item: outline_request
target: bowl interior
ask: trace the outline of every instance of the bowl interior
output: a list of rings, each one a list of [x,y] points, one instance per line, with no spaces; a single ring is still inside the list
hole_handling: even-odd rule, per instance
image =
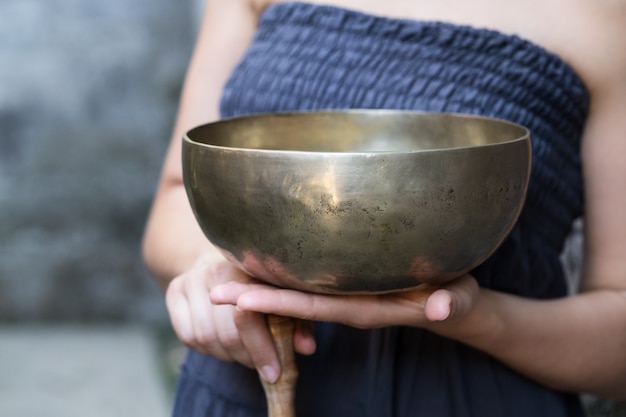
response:
[[[352,110],[341,111],[262,114],[251,117],[239,117],[201,126],[188,132],[187,139],[197,144],[244,149],[283,151],[348,153],[369,152],[406,152],[481,146],[525,139],[529,132],[521,126],[501,120],[476,116],[441,113],[427,113],[386,110]]]

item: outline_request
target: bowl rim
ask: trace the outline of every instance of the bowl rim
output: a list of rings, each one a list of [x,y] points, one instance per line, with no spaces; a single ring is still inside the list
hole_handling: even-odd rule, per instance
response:
[[[523,125],[501,118],[476,114],[453,112],[436,112],[416,110],[351,108],[347,109],[338,108],[336,109],[304,110],[296,110],[245,114],[223,118],[210,122],[201,124],[187,130],[183,136],[183,147],[186,144],[214,150],[243,152],[253,154],[270,154],[323,155],[344,156],[406,155],[420,153],[426,153],[502,146],[519,142],[531,142],[531,131]],[[520,130],[520,135],[512,139],[499,142],[475,145],[408,150],[373,151],[325,151],[249,148],[219,145],[201,142],[190,138],[194,132],[213,126],[231,123],[246,119],[260,119],[268,117],[287,117],[311,114],[317,115],[334,114],[338,113],[347,114],[361,114],[366,115],[370,114],[378,116],[386,114],[405,115],[417,115],[441,117],[449,117],[481,120],[495,122]]]

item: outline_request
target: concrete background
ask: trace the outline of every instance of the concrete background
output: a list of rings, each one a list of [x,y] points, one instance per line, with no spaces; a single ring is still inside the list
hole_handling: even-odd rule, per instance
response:
[[[0,5],[0,415],[15,417],[40,415],[70,417],[87,415],[124,417],[169,415],[172,383],[182,352],[168,328],[162,293],[147,274],[140,259],[140,238],[174,119],[179,92],[194,40],[200,0],[1,0]]]
[[[150,329],[142,326],[71,326],[0,326],[0,415],[4,417],[33,417],[37,416],[54,417],[165,417],[170,414],[171,396],[159,373],[158,360],[159,353]]]
[[[160,321],[164,316],[161,294],[146,273],[139,257],[140,238],[173,122],[179,91],[192,46],[200,2],[173,0],[3,0],[0,4],[0,320],[123,320]]]

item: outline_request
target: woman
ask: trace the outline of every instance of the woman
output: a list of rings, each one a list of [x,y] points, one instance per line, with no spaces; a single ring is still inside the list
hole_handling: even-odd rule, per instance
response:
[[[256,372],[269,382],[275,381],[281,370],[261,312],[301,318],[294,340],[300,370],[297,400],[298,416],[411,416],[583,416],[576,393],[585,392],[618,399],[626,399],[626,191],[626,24],[626,1],[552,0],[505,3],[494,0],[376,1],[282,2],[278,1],[210,0],[185,83],[177,121],[144,239],[144,255],[147,264],[164,289],[172,324],[181,341],[191,348],[179,382],[175,414],[187,416],[264,416],[264,400]],[[277,289],[258,283],[228,264],[200,232],[188,204],[182,182],[180,157],[181,137],[189,128],[224,117],[260,112],[350,107],[415,109],[479,114],[507,119],[528,126],[533,134],[533,170],[526,206],[510,237],[491,258],[467,276],[428,294],[419,291],[381,296],[322,296]],[[558,255],[574,219],[584,213],[585,228],[584,270],[579,293],[569,297]]]

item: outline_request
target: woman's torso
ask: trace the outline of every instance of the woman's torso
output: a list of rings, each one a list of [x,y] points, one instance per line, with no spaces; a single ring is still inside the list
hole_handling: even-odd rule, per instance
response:
[[[618,66],[616,60],[626,46],[626,0],[530,0],[514,2],[505,2],[498,0],[440,0],[436,1],[420,0],[313,0],[306,3],[328,5],[355,10],[370,14],[401,19],[450,22],[451,23],[495,30],[507,34],[515,34],[545,48],[561,57],[573,67],[593,94],[597,90],[602,90],[613,77],[611,73]],[[270,4],[290,2],[285,0],[250,0],[260,16]]]

